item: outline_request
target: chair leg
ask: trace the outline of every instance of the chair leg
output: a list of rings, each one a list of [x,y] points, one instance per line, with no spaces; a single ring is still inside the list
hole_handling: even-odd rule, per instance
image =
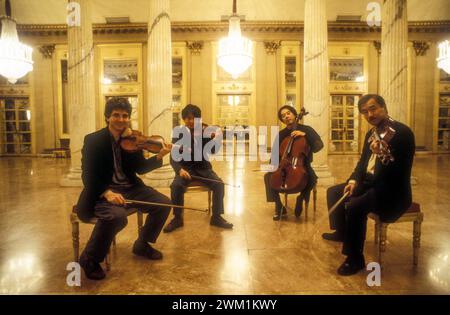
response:
[[[314,214],[316,213],[316,209],[317,193],[317,185],[318,184],[314,185],[313,190],[313,206]]]
[[[109,271],[111,270],[111,246],[108,250],[108,252],[105,258],[105,260],[106,270]]]
[[[212,191],[210,190],[208,190],[208,214],[212,213],[211,212],[212,196]]]
[[[308,213],[309,203],[309,199],[307,202],[305,198],[305,210],[304,208],[305,214],[305,220],[309,219],[308,218]]]
[[[380,237],[380,224],[377,220],[375,223],[374,236],[374,243],[377,244],[379,243]]]
[[[143,213],[139,211],[137,213],[137,217],[138,233],[138,238],[140,234],[140,232],[141,228],[142,230],[143,224]]]
[[[116,237],[114,237],[113,240],[112,244],[115,250],[116,248]]]
[[[72,219],[72,239],[73,247],[74,261],[77,262],[78,262],[79,258],[79,221],[76,219]]]
[[[387,234],[387,224],[381,223],[380,226],[380,239],[378,247],[378,261],[381,266],[382,264],[382,253],[385,252],[386,248]]]
[[[418,265],[418,258],[420,245],[421,233],[421,221],[419,220],[415,220],[413,224],[413,263],[414,265]]]
[[[284,206],[287,212],[288,206],[287,206],[288,204],[288,194],[286,193],[284,193]],[[280,216],[282,214],[281,212]]]

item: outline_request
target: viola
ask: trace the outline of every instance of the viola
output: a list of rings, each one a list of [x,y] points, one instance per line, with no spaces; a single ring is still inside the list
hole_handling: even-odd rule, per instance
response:
[[[281,156],[278,168],[275,172],[272,173],[270,180],[270,185],[275,191],[287,193],[297,193],[304,190],[308,183],[309,177],[306,168],[306,160],[309,153],[310,149],[305,137],[286,137],[279,146],[279,151],[284,153]],[[296,118],[294,126],[297,126],[298,122],[303,116],[308,114],[303,107]]]

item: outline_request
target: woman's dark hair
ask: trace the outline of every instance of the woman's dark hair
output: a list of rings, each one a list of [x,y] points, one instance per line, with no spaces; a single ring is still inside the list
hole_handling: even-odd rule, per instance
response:
[[[182,119],[185,119],[188,115],[192,114],[194,118],[200,118],[201,116],[201,110],[198,106],[191,104],[187,104],[183,109],[181,113]]]
[[[281,122],[282,120],[281,114],[282,110],[287,109],[293,114],[294,114],[295,118],[297,116],[297,112],[295,108],[293,106],[289,105],[285,105],[280,108],[279,107],[278,114],[278,118]]]
[[[109,118],[114,110],[122,110],[126,111],[131,117],[132,107],[130,103],[126,98],[120,97],[113,97],[106,102],[105,107],[104,113],[105,119]]]
[[[381,107],[386,109],[387,111],[387,107],[384,98],[377,94],[366,94],[359,99],[358,104],[358,109],[360,113],[361,111],[361,109],[369,100],[374,99],[376,103],[378,103],[380,106]]]

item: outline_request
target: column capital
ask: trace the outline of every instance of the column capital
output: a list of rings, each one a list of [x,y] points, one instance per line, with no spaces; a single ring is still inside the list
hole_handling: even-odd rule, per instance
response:
[[[200,53],[203,47],[204,43],[203,41],[188,41],[187,44],[188,49],[191,51],[191,55],[200,55]]]
[[[43,45],[38,47],[39,51],[45,59],[51,59],[55,49],[55,45],[54,44],[52,45]]]
[[[264,46],[267,54],[271,55],[276,53],[277,50],[280,46],[280,41],[264,41]]]
[[[424,56],[426,52],[429,48],[430,46],[428,42],[422,41],[413,41],[413,47],[415,51],[416,56]]]

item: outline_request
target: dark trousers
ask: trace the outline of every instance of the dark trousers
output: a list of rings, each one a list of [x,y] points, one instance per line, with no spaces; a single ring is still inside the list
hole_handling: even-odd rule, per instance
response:
[[[195,179],[192,179],[196,181],[200,181],[210,188],[213,193],[212,208],[212,212],[213,216],[220,215],[224,213],[224,185],[220,177],[211,169],[196,169],[194,170],[188,170],[191,175],[194,175],[221,181],[222,182],[214,182]],[[191,181],[185,179],[178,175],[176,175],[171,185],[171,197],[173,204],[184,206],[184,196],[187,186]],[[173,210],[175,217],[181,217],[183,213],[183,208],[174,208]]]
[[[97,262],[103,261],[116,234],[128,224],[126,209],[124,206],[115,205],[108,202],[103,198],[96,203],[94,214],[98,219],[90,238],[85,248],[84,253],[90,258]],[[148,242],[155,243],[161,231],[170,212],[170,206],[131,205],[131,207],[138,207],[139,210],[147,214],[145,223],[139,233],[139,239]],[[121,193],[125,199],[129,199],[170,204],[170,199],[156,190],[150,187],[141,185],[128,188],[112,189],[114,192]]]
[[[344,236],[344,240],[342,252],[345,255],[354,257],[363,254],[364,243],[366,235],[367,221],[367,216],[369,212],[373,212],[377,213],[376,207],[375,190],[369,185],[363,185],[354,191],[353,195],[337,207],[333,213],[329,216],[330,228],[336,231]],[[329,210],[343,195],[343,190],[347,183],[342,183],[328,188],[327,193],[327,202]]]
[[[278,213],[283,206],[280,197],[280,193],[272,188],[270,184],[270,181],[272,173],[271,172],[264,174],[264,179],[266,195],[266,202],[275,202],[275,213]],[[317,181],[317,177],[314,172],[312,176],[309,177],[308,185],[297,197],[296,203],[299,204],[303,198],[309,200],[310,194],[311,191]]]

